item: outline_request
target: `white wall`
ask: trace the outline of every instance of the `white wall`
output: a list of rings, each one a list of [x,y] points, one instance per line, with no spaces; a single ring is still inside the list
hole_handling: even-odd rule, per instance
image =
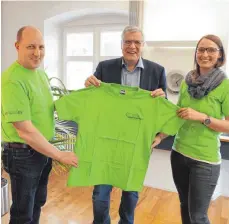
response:
[[[201,36],[212,33],[212,34],[219,35],[223,40],[227,41],[227,37],[229,32],[229,24],[228,26],[229,18],[229,1],[221,0],[175,0],[171,1],[165,0],[153,0],[151,1],[146,1],[144,5],[144,29],[146,37],[146,40],[166,41],[183,40],[198,40]]]
[[[179,73],[181,73],[185,76],[188,72],[189,71],[194,68],[194,56],[195,48],[174,48],[158,47],[157,42],[153,42],[148,46],[144,48],[143,54],[144,58],[148,59],[160,64],[164,67],[165,67],[166,73],[167,74],[173,71],[179,71]],[[171,94],[168,90],[167,92],[169,100],[176,104],[178,99],[178,95]]]
[[[19,28],[25,25],[31,25],[35,26],[44,32],[44,21],[51,18],[62,14],[61,20],[65,19],[67,21],[74,17],[77,12],[85,12],[85,8],[89,11],[96,11],[100,10],[109,11],[107,10],[124,12],[128,11],[129,7],[129,1],[39,1],[11,2],[3,1],[2,4],[2,62],[2,70],[6,69],[16,58],[16,52],[14,48],[14,43],[16,39],[16,33]],[[70,12],[69,17],[63,13]]]
[[[45,42],[46,54],[44,60],[44,68],[46,72],[49,77],[60,77],[61,67],[61,41],[61,30],[58,25],[47,23],[45,23],[44,30],[44,38]]]
[[[175,0],[171,1],[165,0],[153,0],[144,2],[144,20],[143,27],[146,41],[150,42],[150,46],[146,47],[143,54],[145,58],[157,62],[165,67],[167,73],[173,70],[179,70],[186,74],[189,70],[193,69],[194,61],[194,56],[195,46],[197,42],[203,35],[210,34],[218,35],[221,38],[227,54],[229,51],[229,1],[221,0]],[[192,43],[192,48],[169,48],[178,45],[182,46],[182,43],[185,47],[186,43]],[[178,99],[178,95],[171,95],[168,91],[168,98],[175,103]],[[229,74],[229,64],[227,61],[227,65],[222,68]],[[166,45],[168,48],[164,48]]]

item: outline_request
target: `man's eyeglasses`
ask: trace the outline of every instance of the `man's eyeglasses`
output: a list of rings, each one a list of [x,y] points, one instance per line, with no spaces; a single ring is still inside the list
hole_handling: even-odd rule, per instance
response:
[[[124,45],[129,46],[133,45],[132,44],[132,43],[136,46],[141,46],[144,42],[145,41],[131,40],[124,40],[122,41]]]
[[[214,54],[218,51],[220,51],[220,49],[218,48],[210,47],[208,48],[201,47],[197,48],[197,53],[200,54],[204,54],[205,52],[206,50],[208,54]]]

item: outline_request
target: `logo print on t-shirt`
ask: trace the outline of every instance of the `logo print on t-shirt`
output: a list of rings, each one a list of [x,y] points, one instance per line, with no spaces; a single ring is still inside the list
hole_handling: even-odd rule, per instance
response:
[[[120,90],[120,94],[125,95],[126,93],[126,91],[124,90]]]

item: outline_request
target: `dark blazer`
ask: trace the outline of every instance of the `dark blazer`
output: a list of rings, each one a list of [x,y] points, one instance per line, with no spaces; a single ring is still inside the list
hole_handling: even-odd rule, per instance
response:
[[[166,91],[166,81],[165,70],[162,66],[158,64],[145,59],[142,59],[144,67],[144,69],[141,69],[140,86],[140,88],[151,91],[160,88],[162,88],[165,93]],[[114,83],[121,84],[121,76],[122,62],[122,58],[118,58],[116,59],[106,60],[99,63],[94,74],[97,78],[103,82],[110,83]]]

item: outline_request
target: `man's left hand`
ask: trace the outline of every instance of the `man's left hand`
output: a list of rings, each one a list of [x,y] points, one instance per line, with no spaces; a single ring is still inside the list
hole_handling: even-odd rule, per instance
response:
[[[157,89],[151,92],[151,96],[154,97],[159,97],[157,96],[164,97],[165,99],[166,95],[165,92],[160,88],[158,89]]]

